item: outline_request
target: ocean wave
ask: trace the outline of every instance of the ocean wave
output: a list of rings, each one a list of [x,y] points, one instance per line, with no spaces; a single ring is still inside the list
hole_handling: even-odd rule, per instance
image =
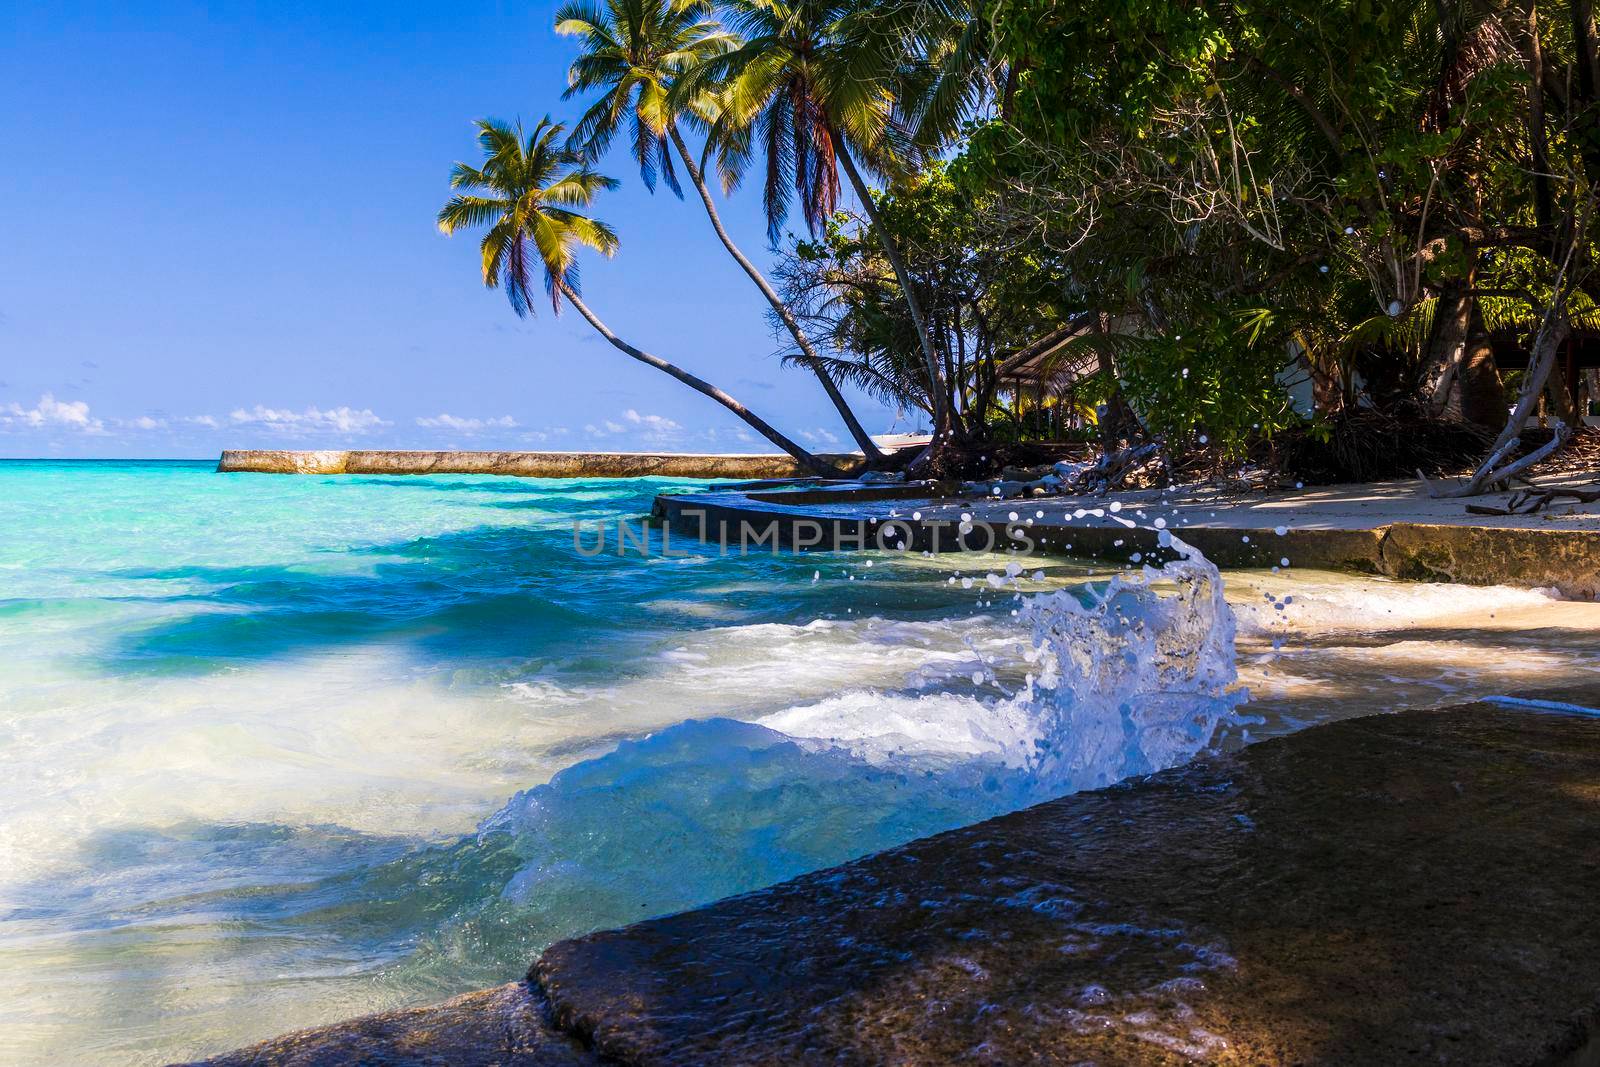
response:
[[[910,692],[857,688],[744,721],[724,717],[680,722],[563,770],[547,783],[520,793],[480,826],[480,839],[500,847],[507,836],[525,863],[486,906],[501,929],[515,913],[521,951],[566,935],[700,904],[1063,794],[1174,765],[1207,748],[1226,725],[1243,721],[1233,662],[1233,620],[1216,569],[1197,555],[1089,588],[1023,597],[1007,653],[994,639],[973,650],[965,691]],[[447,926],[421,956],[434,959],[461,954],[463,937],[479,945],[483,914]]]

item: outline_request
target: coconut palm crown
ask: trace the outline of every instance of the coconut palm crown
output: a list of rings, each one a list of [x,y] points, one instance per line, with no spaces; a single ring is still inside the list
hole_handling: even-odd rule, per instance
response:
[[[714,94],[719,110],[709,133],[724,188],[730,191],[741,183],[752,156],[759,150],[765,161],[763,200],[771,240],[780,238],[792,196],[797,200],[809,229],[816,234],[836,207],[840,191],[839,166],[852,167],[850,156],[877,174],[894,174],[906,167],[908,142],[897,119],[894,83],[899,73],[876,34],[870,15],[848,0],[725,0],[719,5],[726,23],[744,41],[738,48],[700,64],[678,79],[673,96]]]
[[[700,126],[709,120],[711,109],[706,96],[669,102],[670,87],[678,75],[732,49],[738,42],[714,21],[707,0],[605,0],[598,4],[585,0],[568,0],[556,14],[556,32],[581,38],[583,51],[569,67],[569,85],[562,99],[597,90],[602,94],[575,125],[571,142],[589,159],[599,159],[625,124],[628,128],[631,153],[648,190],[655,191],[657,176],[681,199],[668,137],[671,126],[683,116]]]
[[[872,193],[862,174],[862,168],[893,178],[918,161],[914,143],[907,133],[897,95],[913,85],[904,51],[904,18],[885,18],[878,9],[849,0],[722,0],[719,10],[745,43],[733,51],[706,61],[678,78],[670,96],[682,98],[714,92],[720,109],[709,133],[725,189],[737,187],[752,155],[759,150],[767,162],[763,196],[770,241],[778,243],[792,196],[798,200],[809,230],[816,236],[836,210],[840,189],[839,169],[843,168],[891,264],[916,329],[935,403],[935,433],[946,437],[952,426],[943,371],[910,274],[892,236],[881,227]]]
[[[510,125],[489,119],[476,122],[485,159],[480,167],[458,161],[451,170],[450,187],[457,191],[437,215],[438,228],[448,236],[460,228],[489,227],[481,242],[483,285],[503,288],[515,312],[522,317],[531,312],[535,271],[542,272],[543,284],[555,312],[559,313],[563,288],[579,291],[576,251],[585,246],[610,257],[618,247],[618,237],[609,226],[574,209],[587,208],[600,191],[616,188],[616,180],[592,171],[564,141],[565,126],[546,117],[525,134],[520,122]]]

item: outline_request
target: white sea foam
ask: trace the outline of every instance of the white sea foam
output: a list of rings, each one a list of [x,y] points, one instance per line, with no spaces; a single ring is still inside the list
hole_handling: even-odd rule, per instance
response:
[[[1493,622],[1497,615],[1544,611],[1561,600],[1554,591],[1503,586],[1477,587],[1347,577],[1321,572],[1310,574],[1230,577],[1240,632],[1252,636],[1289,632],[1312,632],[1322,635],[1338,632],[1378,632],[1460,622],[1478,626]]]
[[[524,922],[559,935],[574,918],[597,925],[638,917],[640,907],[687,906],[1055,796],[1178,764],[1207,747],[1224,724],[1239,719],[1233,660],[1233,621],[1215,568],[1196,553],[1158,570],[1119,576],[1097,589],[1040,594],[1023,601],[1020,626],[1004,634],[968,632],[966,645],[984,685],[931,692],[856,688],[741,722],[723,718],[680,723],[563,771],[547,784],[523,792],[483,824],[482,834],[510,833],[528,862],[502,893]],[[1002,689],[1001,677],[1018,679],[1015,690]],[[867,633],[888,624],[853,624]],[[808,633],[838,631],[835,623]]]

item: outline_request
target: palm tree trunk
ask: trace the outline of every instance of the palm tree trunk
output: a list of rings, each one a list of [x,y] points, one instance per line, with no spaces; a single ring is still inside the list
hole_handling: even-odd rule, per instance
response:
[[[1553,190],[1551,185],[1543,85],[1544,63],[1539,36],[1537,0],[1526,0],[1526,39],[1524,49],[1528,73],[1528,112],[1527,121],[1530,145],[1536,222],[1539,227],[1547,229],[1551,226],[1554,214]],[[1551,240],[1553,247],[1560,238],[1554,236]]]
[[[1505,388],[1493,357],[1492,346],[1480,312],[1474,310],[1458,368],[1458,392],[1461,417],[1468,422],[1492,430],[1498,430],[1503,423],[1508,407]]]
[[[1442,415],[1448,408],[1452,394],[1457,392],[1462,358],[1475,311],[1475,301],[1469,291],[1472,281],[1470,275],[1462,284],[1447,286],[1437,299],[1430,336],[1426,347],[1421,394],[1433,416]]]
[[[715,233],[729,253],[762,293],[791,334],[859,447],[869,463],[882,460],[883,454],[863,428],[824,366],[820,363],[818,355],[794,315],[754,264],[745,257],[725,230],[701,171],[688,150],[676,125],[672,124],[668,128],[671,139],[702,201]]]
[[[882,245],[898,280],[921,345],[929,374],[935,414],[935,440],[951,432],[952,427],[948,391],[937,354],[920,304],[913,289],[911,277],[905,266],[896,243],[882,225],[869,190],[855,165],[841,136],[835,130],[829,130],[836,157],[843,167]]]
[[[635,359],[668,374],[725,407],[768,440],[814,473],[827,477],[838,478],[846,476],[840,470],[795,443],[753,413],[731,395],[659,357],[632,346],[617,336],[594,314],[565,281],[557,281],[560,291],[588,322],[614,347]]]

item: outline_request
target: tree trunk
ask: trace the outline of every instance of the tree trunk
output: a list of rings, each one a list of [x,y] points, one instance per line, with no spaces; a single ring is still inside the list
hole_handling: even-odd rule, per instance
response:
[[[1474,309],[1466,341],[1458,365],[1459,404],[1461,417],[1468,422],[1491,429],[1503,427],[1507,408],[1504,385],[1493,357],[1491,343],[1480,316]]]
[[[701,171],[688,149],[674,123],[668,127],[671,139],[702,201],[715,233],[729,253],[761,292],[790,333],[856,442],[869,463],[880,461],[885,457],[861,425],[833,380],[819,360],[818,355],[792,312],[753,263],[740,251],[725,230]]]
[[[1124,442],[1131,444],[1143,436],[1143,426],[1139,417],[1127,400],[1122,389],[1120,375],[1115,360],[1109,352],[1101,356],[1102,369],[1108,375],[1111,388],[1106,402],[1099,410],[1098,428],[1103,453],[1108,456]],[[1101,314],[1099,328],[1102,333],[1109,333],[1109,317]]]
[[[1528,68],[1528,122],[1536,222],[1542,228],[1547,228],[1553,223],[1554,205],[1548,156],[1548,139],[1544,106],[1544,65],[1538,27],[1537,0],[1526,0],[1525,57]],[[1552,236],[1553,242],[1561,238]]]
[[[1545,382],[1545,408],[1557,419],[1571,426],[1576,424],[1577,413],[1566,360],[1571,359],[1570,340],[1557,354],[1555,366]]]
[[[1311,384],[1313,414],[1331,417],[1344,409],[1344,391],[1341,377],[1336,366],[1331,373],[1323,360],[1313,360],[1310,352],[1302,351],[1300,355]]]
[[[1495,444],[1497,450],[1519,437],[1527,419],[1532,415],[1554,368],[1562,346],[1569,335],[1571,327],[1566,314],[1565,293],[1558,290],[1555,304],[1547,313],[1546,318],[1537,334],[1516,404]]]
[[[1578,107],[1571,109],[1576,112],[1589,112],[1587,119],[1578,121],[1577,128],[1581,131],[1580,148],[1593,181],[1600,177],[1600,131],[1596,131],[1597,117],[1595,112],[1600,106],[1600,41],[1597,36],[1592,0],[1571,0],[1570,7],[1577,78]]]
[[[844,169],[880,241],[898,280],[921,345],[929,376],[935,416],[934,425],[935,444],[953,431],[945,378],[919,301],[916,296],[910,275],[905,266],[896,243],[881,223],[869,190],[856,167],[842,138],[837,132],[829,129],[836,157]]]
[[[1596,103],[1600,86],[1600,44],[1596,40],[1596,27],[1592,0],[1571,0],[1570,11],[1572,25],[1578,96],[1584,107]]]
[[[1437,416],[1444,413],[1456,386],[1469,329],[1472,321],[1475,302],[1464,287],[1450,287],[1440,294],[1436,303],[1432,328],[1425,357],[1422,385],[1422,395],[1431,414]]]
[[[560,281],[558,285],[561,293],[597,331],[614,347],[635,359],[668,374],[725,407],[768,440],[814,473],[828,477],[843,477],[842,472],[789,439],[753,413],[729,394],[661,358],[632,346],[618,337],[588,308],[566,282]]]

